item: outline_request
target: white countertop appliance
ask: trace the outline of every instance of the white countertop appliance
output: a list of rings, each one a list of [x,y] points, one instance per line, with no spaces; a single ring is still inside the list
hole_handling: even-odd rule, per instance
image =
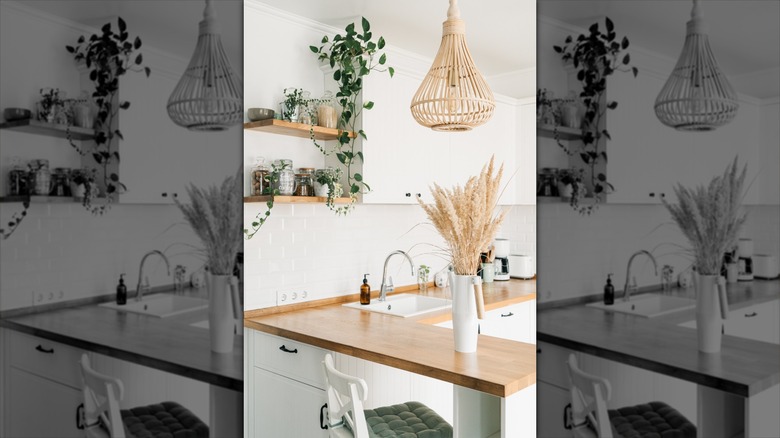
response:
[[[510,279],[510,264],[509,260],[510,250],[510,241],[507,239],[494,239],[494,245],[495,260],[494,263],[496,268],[494,280],[499,281],[506,281]]]

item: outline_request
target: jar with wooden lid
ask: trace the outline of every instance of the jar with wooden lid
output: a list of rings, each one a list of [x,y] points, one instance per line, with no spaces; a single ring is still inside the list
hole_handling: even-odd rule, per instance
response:
[[[312,173],[299,173],[295,175],[295,189],[294,196],[314,196],[313,179]]]
[[[317,122],[318,126],[329,128],[337,128],[338,118],[334,98],[331,91],[326,91],[320,100],[320,104],[317,110]]]

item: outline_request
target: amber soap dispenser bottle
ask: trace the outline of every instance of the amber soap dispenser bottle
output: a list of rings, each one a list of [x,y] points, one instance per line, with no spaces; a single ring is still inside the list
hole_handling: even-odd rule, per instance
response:
[[[364,274],[364,278],[361,283],[363,283],[360,288],[360,304],[365,305],[370,304],[370,298],[371,300],[370,291],[370,285],[368,284],[367,277],[368,274]]]

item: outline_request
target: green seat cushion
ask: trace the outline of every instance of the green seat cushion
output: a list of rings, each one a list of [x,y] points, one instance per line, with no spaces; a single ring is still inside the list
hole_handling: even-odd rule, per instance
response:
[[[408,402],[391,406],[365,410],[365,415],[369,428],[369,432],[372,437],[383,438],[451,438],[453,434],[452,426],[439,416],[436,412],[419,402]]]

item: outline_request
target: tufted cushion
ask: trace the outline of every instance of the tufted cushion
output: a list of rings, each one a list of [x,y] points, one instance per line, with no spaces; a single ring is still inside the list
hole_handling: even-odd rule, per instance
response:
[[[613,428],[613,432],[617,432],[616,437],[631,438],[696,438],[696,427],[692,424],[681,414],[677,410],[662,402],[651,402],[644,404],[607,411]]]
[[[209,429],[201,420],[187,409],[174,402],[163,402],[156,404],[134,408],[127,410],[121,410],[122,419],[129,437],[140,438],[209,438]]]
[[[435,412],[422,403],[416,402],[407,402],[407,403],[373,409],[364,410],[370,433],[372,437],[387,438],[450,438],[454,435],[452,427]]]

